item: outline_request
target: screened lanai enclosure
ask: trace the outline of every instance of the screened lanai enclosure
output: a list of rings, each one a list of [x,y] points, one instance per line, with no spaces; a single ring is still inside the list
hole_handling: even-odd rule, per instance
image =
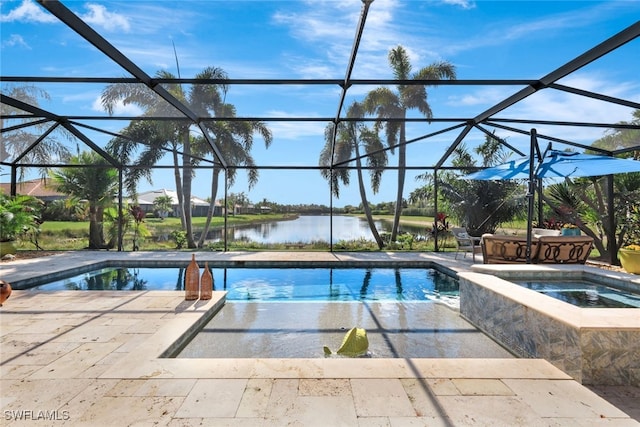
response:
[[[400,214],[428,181],[432,190],[426,197],[433,212],[437,214],[441,176],[464,178],[467,173],[485,167],[476,148],[494,140],[505,155],[539,157],[548,148],[626,157],[640,149],[640,23],[638,2],[499,2],[447,1],[403,2],[372,0],[337,2],[229,1],[134,2],[106,1],[95,3],[23,0],[2,3],[1,101],[2,109],[1,175],[11,194],[21,193],[19,183],[49,175],[54,171],[89,168],[98,177],[103,169],[115,170],[119,213],[128,204],[141,203],[144,193],[163,192],[177,197],[191,246],[203,243],[191,227],[191,216],[233,216],[240,198],[244,209],[266,212],[275,206],[316,208],[327,217],[327,229],[311,224],[333,250],[338,214],[353,208],[368,214],[383,205],[389,206],[389,218]],[[609,251],[615,260],[615,217],[607,214]],[[532,199],[538,187],[524,183],[521,197]],[[612,183],[606,187],[609,212],[613,212],[615,196]],[[379,240],[377,232],[366,228],[356,239]],[[220,240],[248,238],[228,232],[226,220]],[[390,219],[392,241],[400,224]],[[117,248],[123,250],[122,229]],[[465,152],[472,161],[463,162]]]

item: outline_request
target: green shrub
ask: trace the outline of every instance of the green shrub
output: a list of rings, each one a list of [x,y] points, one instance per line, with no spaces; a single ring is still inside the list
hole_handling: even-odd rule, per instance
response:
[[[174,242],[176,246],[176,249],[182,249],[186,246],[187,242],[187,239],[186,232],[182,230],[175,230],[170,233],[170,237]]]

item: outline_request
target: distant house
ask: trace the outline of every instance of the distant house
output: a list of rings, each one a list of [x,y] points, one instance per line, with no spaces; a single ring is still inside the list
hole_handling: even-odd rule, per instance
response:
[[[50,202],[56,200],[65,199],[69,197],[65,194],[57,191],[55,182],[50,179],[39,178],[31,180],[19,182],[16,185],[16,193],[19,195],[26,195],[38,198],[44,202]],[[11,183],[0,183],[0,191],[7,196],[11,194]]]
[[[154,202],[156,198],[163,196],[167,196],[171,198],[172,202],[173,211],[169,213],[169,216],[179,217],[179,206],[177,192],[175,191],[164,189],[157,190],[153,190],[141,193],[138,194],[138,199],[137,203],[146,213],[154,213]],[[191,198],[192,216],[197,217],[206,216],[210,205],[208,201],[192,196]],[[214,216],[220,216],[222,212],[221,207],[217,202],[214,211]]]
[[[261,206],[260,207],[260,213],[263,214],[267,214],[271,213],[272,209],[272,208],[268,206],[263,205]]]

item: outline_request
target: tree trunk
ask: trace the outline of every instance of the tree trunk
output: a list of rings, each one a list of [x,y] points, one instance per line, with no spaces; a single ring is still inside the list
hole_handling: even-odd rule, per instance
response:
[[[90,221],[89,228],[89,242],[88,249],[101,249],[105,248],[104,238],[103,233],[103,221],[102,208],[101,208],[92,204],[89,207],[89,217]]]
[[[399,228],[400,219],[402,211],[403,193],[405,177],[406,159],[405,129],[405,127],[403,123],[400,127],[399,147],[398,154],[398,181],[396,202],[392,230],[390,238],[392,242],[396,241]]]
[[[205,223],[204,228],[200,237],[197,243],[198,248],[202,248],[207,235],[209,231],[211,220],[215,210],[215,202],[217,195],[217,190],[219,182],[219,177],[220,169],[213,167],[212,178],[210,200],[210,204],[207,213],[207,217]]]
[[[186,229],[186,225],[183,206],[182,182],[180,174],[180,166],[178,156],[176,151],[174,149],[173,153],[174,171],[174,175],[176,192],[178,200],[178,214],[180,215],[182,230]]]
[[[196,248],[196,244],[194,240],[192,224],[191,197],[192,167],[191,169],[191,157],[190,138],[188,129],[185,129],[183,137],[183,185],[182,189],[183,193],[183,207],[185,222],[185,229],[187,240],[187,248]]]
[[[373,220],[369,204],[367,199],[365,186],[364,183],[362,171],[362,164],[360,156],[359,147],[358,140],[354,141],[355,145],[355,153],[359,186],[360,194],[362,201],[363,207],[368,224],[370,229],[380,250],[384,247],[384,243],[378,232]]]

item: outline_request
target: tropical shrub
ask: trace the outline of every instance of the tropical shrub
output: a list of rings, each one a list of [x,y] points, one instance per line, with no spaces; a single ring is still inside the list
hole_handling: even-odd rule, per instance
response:
[[[41,211],[43,207],[43,202],[36,198],[24,195],[18,195],[14,197],[10,197],[0,193],[0,241],[6,242],[16,240],[19,236],[24,235],[29,232],[37,232],[40,224],[42,223],[41,218]]]

